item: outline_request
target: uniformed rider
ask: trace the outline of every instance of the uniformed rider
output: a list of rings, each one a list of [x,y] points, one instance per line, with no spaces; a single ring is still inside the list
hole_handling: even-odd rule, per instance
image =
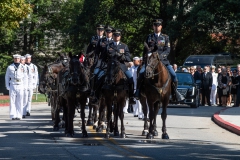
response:
[[[173,93],[173,100],[178,101],[184,100],[184,97],[177,91],[177,87],[178,81],[176,75],[167,58],[170,52],[170,43],[169,36],[161,33],[162,28],[162,24],[163,20],[161,19],[156,19],[154,20],[153,21],[153,27],[154,33],[148,35],[147,39],[145,41],[149,48],[149,50],[148,51],[144,51],[143,60],[145,64],[144,65],[141,69],[139,75],[137,85],[137,89],[135,93],[136,100],[137,99],[139,99],[140,93],[140,88],[142,84],[144,76],[144,74],[146,66],[147,56],[151,55],[152,52],[157,51],[160,57],[161,61],[167,68],[171,76],[172,82],[172,86],[175,93]]]
[[[92,97],[93,103],[98,103],[99,96],[100,91],[98,90],[101,88],[97,87],[95,92],[94,90],[95,86],[95,81],[97,84],[96,85],[99,85],[99,83],[97,83],[103,75],[105,75],[105,74],[107,67],[107,62],[103,60],[107,59],[104,57],[108,56],[106,54],[106,49],[109,43],[110,43],[113,41],[112,36],[112,30],[115,29],[111,26],[107,25],[106,27],[105,25],[105,37],[101,38],[98,42],[95,52],[95,56],[98,56],[98,60],[96,63],[94,70],[93,76],[91,80],[91,92],[90,97]]]
[[[5,76],[5,85],[7,89],[8,91],[9,89],[10,105],[10,118],[13,120],[20,120],[22,117],[23,96],[24,80],[26,78],[24,72],[24,68],[22,64],[20,63],[20,59],[21,55],[15,54],[17,55],[13,55],[14,61],[15,62],[8,66]]]
[[[128,79],[129,89],[129,105],[136,104],[133,97],[134,87],[134,83],[132,75],[125,64],[125,62],[131,62],[131,57],[130,52],[128,46],[120,41],[121,39],[121,34],[122,30],[118,29],[115,29],[111,32],[113,32],[113,42],[109,43],[109,44],[107,47],[107,55],[108,59],[112,59],[116,60],[120,62],[120,67],[127,78]]]
[[[37,88],[38,80],[38,70],[37,66],[32,63],[31,62],[31,56],[30,54],[26,54],[25,56],[26,58],[25,62],[27,66],[29,74],[28,91],[28,98],[26,110],[27,111],[26,116],[30,116],[31,110],[31,105],[33,93],[33,90]]]

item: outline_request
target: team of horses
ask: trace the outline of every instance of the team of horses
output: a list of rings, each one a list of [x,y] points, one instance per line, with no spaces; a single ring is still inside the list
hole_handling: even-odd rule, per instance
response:
[[[84,63],[80,63],[79,56],[65,53],[59,53],[58,59],[53,63],[45,65],[42,72],[39,83],[39,91],[47,96],[50,102],[52,119],[54,123],[53,128],[54,131],[58,131],[61,125],[64,124],[66,136],[74,137],[74,127],[73,122],[76,108],[80,109],[81,117],[81,123],[82,137],[88,137],[86,126],[92,126],[97,132],[101,132],[106,128],[105,138],[109,138],[111,132],[115,136],[119,136],[125,139],[126,135],[124,124],[124,117],[123,108],[125,107],[128,94],[127,79],[121,69],[119,63],[115,60],[109,60],[106,75],[112,75],[101,77],[100,81],[96,87],[100,87],[101,95],[97,104],[92,104],[90,99],[89,106],[89,113],[88,120],[85,122],[85,106],[90,93],[89,91],[82,91],[83,80],[87,80],[88,82],[93,78],[94,60],[95,55],[93,51],[86,56]],[[163,124],[162,125],[162,139],[169,139],[166,129],[167,107],[171,93],[171,79],[167,69],[161,61],[157,52],[154,52],[147,57],[146,68],[143,85],[141,89],[141,94],[140,101],[143,107],[144,119],[144,128],[141,134],[148,139],[152,139],[156,136],[158,136],[157,127],[157,117],[160,107],[162,107],[162,111],[161,116]],[[120,117],[121,125],[120,134],[118,128],[118,119]],[[61,109],[63,112],[63,117],[61,122],[60,115]],[[98,111],[99,116],[96,115]],[[149,114],[149,119],[147,118]],[[148,107],[146,104],[147,101]]]

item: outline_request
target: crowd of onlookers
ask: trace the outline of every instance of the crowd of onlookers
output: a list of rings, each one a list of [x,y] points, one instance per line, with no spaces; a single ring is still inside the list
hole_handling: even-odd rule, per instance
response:
[[[240,106],[240,64],[236,65],[236,69],[233,69],[229,66],[222,66],[218,67],[212,66],[204,66],[203,68],[200,66],[194,66],[178,69],[177,65],[173,64],[172,66],[175,71],[189,72],[193,77],[195,81],[195,83],[199,84],[201,93],[201,105],[205,105],[205,101],[208,106],[229,106],[236,107]],[[233,100],[234,105],[231,105],[231,104]]]

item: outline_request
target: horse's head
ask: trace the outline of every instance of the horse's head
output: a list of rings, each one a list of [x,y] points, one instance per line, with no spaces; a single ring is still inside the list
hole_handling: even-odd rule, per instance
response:
[[[74,55],[73,57],[72,53],[69,53],[70,60],[69,65],[71,77],[71,83],[74,85],[80,84],[81,66],[80,65],[79,56]]]
[[[60,57],[59,60],[64,66],[67,66],[69,63],[69,58],[67,54],[65,53],[58,53],[59,57]]]
[[[156,70],[158,65],[160,62],[160,60],[158,52],[154,52],[150,54],[149,54],[147,58],[147,62],[146,66],[145,77],[148,78],[152,78],[154,76],[155,70]]]

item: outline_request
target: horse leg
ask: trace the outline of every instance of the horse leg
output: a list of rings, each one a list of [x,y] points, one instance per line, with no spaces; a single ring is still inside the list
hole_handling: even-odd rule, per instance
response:
[[[163,105],[161,116],[163,124],[162,129],[162,139],[169,139],[169,137],[167,133],[166,132],[166,125],[167,111],[167,105]]]
[[[156,102],[154,105],[154,114],[155,112],[154,119],[153,127],[154,131],[153,132],[154,136],[158,136],[158,132],[156,128],[157,128],[156,121],[160,106],[160,102]]]
[[[62,104],[64,103],[59,103],[59,104],[54,106],[57,108],[53,108],[54,115],[55,119],[53,129],[53,131],[58,131],[59,130],[60,116],[60,111],[59,107],[60,109],[60,104]]]
[[[74,99],[70,99],[69,101],[68,99],[67,105],[68,103],[67,109],[68,107],[68,129],[67,136],[69,136],[73,137],[74,133],[73,126],[73,120],[75,112],[75,103],[71,103],[76,101]]]
[[[123,100],[123,104],[122,102],[120,106],[119,104],[119,110],[120,108],[119,113],[119,117],[121,121],[121,136],[120,134],[121,138],[126,138],[126,136],[124,124],[123,120],[124,118],[123,108],[125,105]]]
[[[147,112],[148,112],[147,108],[146,101],[145,97],[141,96],[140,100],[142,107],[142,108],[144,115],[144,130],[142,132],[142,136],[146,136],[148,133],[149,125],[148,127],[147,116]]]
[[[119,113],[118,115],[119,111],[119,104],[115,104],[114,102],[114,136],[119,136],[118,125],[118,117]]]
[[[96,105],[94,105],[93,110],[93,121],[94,125],[93,123],[93,129],[96,129],[98,125],[97,116],[97,110],[98,106]]]
[[[153,139],[154,137],[153,130],[154,132],[153,127],[154,113],[154,105],[151,101],[150,104],[148,100],[149,108],[149,117],[150,123],[149,132],[146,137],[148,139]]]
[[[110,129],[110,121],[112,120],[111,115],[112,117],[112,105],[113,104],[109,103],[107,105],[107,123],[108,121],[107,126],[105,137],[108,138],[110,138],[110,131],[109,133]]]
[[[103,130],[103,128],[101,124],[102,119],[101,118],[103,113],[104,107],[105,107],[102,99],[100,101],[100,105],[98,111],[99,109],[99,117],[98,124],[96,130],[96,132],[102,132]]]
[[[93,125],[92,116],[92,110],[93,106],[90,101],[89,106],[89,114],[87,122],[87,126],[92,126]],[[84,106],[85,106],[85,105],[84,104]]]
[[[87,130],[86,132],[85,119],[85,106],[87,99],[86,95],[85,97],[80,98],[81,109],[81,113],[82,125],[82,137],[88,137]]]
[[[64,103],[62,107],[63,107],[63,115],[65,122],[65,135],[67,135],[68,129],[68,108],[66,104],[66,101],[64,101]],[[60,109],[59,110],[60,112]]]

